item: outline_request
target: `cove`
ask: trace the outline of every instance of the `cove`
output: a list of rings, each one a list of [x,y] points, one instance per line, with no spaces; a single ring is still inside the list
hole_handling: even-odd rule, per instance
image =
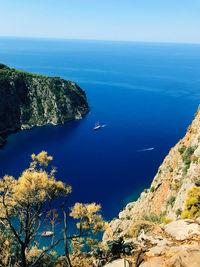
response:
[[[0,38],[0,62],[14,68],[36,73],[53,76],[57,76],[74,81],[86,92],[91,111],[81,120],[73,121],[61,126],[51,126],[37,127],[29,131],[24,131],[13,134],[8,137],[8,143],[0,152],[0,176],[7,174],[17,177],[29,164],[31,154],[45,150],[54,157],[53,165],[57,167],[56,177],[71,185],[72,189],[71,204],[78,201],[86,203],[95,202],[102,204],[102,212],[105,219],[109,220],[116,216],[127,203],[136,199],[144,188],[148,188],[159,166],[170,149],[185,133],[198,107],[200,95],[199,91],[200,85],[200,45],[144,43],[68,40]],[[92,130],[97,121],[107,126],[97,131]],[[153,147],[153,150],[144,150]]]

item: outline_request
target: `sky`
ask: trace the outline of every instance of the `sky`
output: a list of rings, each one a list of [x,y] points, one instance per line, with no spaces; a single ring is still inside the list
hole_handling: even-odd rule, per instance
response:
[[[76,39],[111,40],[136,41],[161,42],[200,43],[200,0],[0,0],[0,36],[23,37],[59,38]]]

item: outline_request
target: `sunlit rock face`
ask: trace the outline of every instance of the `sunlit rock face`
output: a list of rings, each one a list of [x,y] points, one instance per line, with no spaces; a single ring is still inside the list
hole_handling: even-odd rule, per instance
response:
[[[129,236],[130,229],[133,228],[133,224],[138,221],[152,221],[159,224],[163,223],[167,223],[181,219],[193,219],[196,217],[200,216],[200,213],[197,209],[195,212],[195,203],[193,208],[186,210],[186,202],[189,208],[190,202],[199,197],[196,194],[200,195],[200,108],[195,115],[195,118],[190,126],[188,127],[186,135],[169,151],[169,153],[165,158],[153,180],[150,188],[141,193],[141,194],[137,201],[128,204],[123,211],[120,212],[118,219],[110,223],[110,227],[105,233],[103,239],[105,241],[118,237],[124,237]],[[187,192],[190,192],[191,197],[194,197],[190,200]]]

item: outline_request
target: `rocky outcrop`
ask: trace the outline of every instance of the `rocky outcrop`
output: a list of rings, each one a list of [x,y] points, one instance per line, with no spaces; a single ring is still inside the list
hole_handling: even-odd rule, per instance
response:
[[[149,189],[142,192],[139,198],[136,202],[129,203],[122,212],[119,213],[119,218],[115,220],[111,221],[109,229],[105,233],[103,237],[104,241],[111,240],[116,237],[129,235],[130,230],[135,221],[142,219],[152,221],[156,221],[159,223],[168,223],[171,221],[182,218],[193,218],[189,212],[183,216],[183,210],[185,209],[186,199],[188,194],[188,190],[195,187],[195,190],[200,192],[199,185],[200,187],[200,108],[195,115],[195,119],[189,127],[184,138],[179,141],[170,151],[159,168],[157,173]],[[192,213],[198,215],[197,208],[199,202],[196,196],[197,202],[191,210]],[[191,196],[192,198],[188,205],[194,201],[194,196],[192,191]]]
[[[51,77],[38,75],[12,69],[0,63],[0,145],[3,145],[8,134],[19,130],[30,129],[35,126],[42,126],[48,124],[54,124],[52,125],[63,124],[70,120],[79,119],[90,110],[89,109],[85,93],[80,87],[73,82],[56,77]]]
[[[187,219],[185,220],[180,220],[172,222],[168,224],[164,227],[164,231],[171,236],[177,240],[186,240],[191,236],[196,235],[200,237],[200,225],[194,221],[192,220]]]
[[[156,256],[150,257],[143,263],[139,266],[142,267],[192,267],[199,267],[200,265],[200,249],[199,244],[195,244],[193,245],[186,245],[171,247],[171,248],[167,250],[167,248],[163,249],[164,250],[157,251]]]
[[[124,241],[122,247],[121,254],[121,259],[115,260],[109,263],[104,267],[125,266],[157,267],[181,267],[200,266],[200,226],[198,220],[178,220],[171,223],[164,227],[154,225],[154,229],[147,231],[142,231],[137,237]],[[125,253],[123,248],[128,246],[132,249],[127,251],[129,253]],[[125,263],[126,261],[126,265],[122,265]]]

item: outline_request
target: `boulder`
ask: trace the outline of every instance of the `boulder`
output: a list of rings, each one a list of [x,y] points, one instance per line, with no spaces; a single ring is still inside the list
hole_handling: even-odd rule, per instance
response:
[[[168,266],[179,267],[199,267],[200,265],[200,248],[197,244],[196,246],[187,246],[185,249],[183,248],[176,254],[166,261],[166,267]]]
[[[195,234],[200,235],[200,225],[199,225],[192,220],[186,219],[185,220],[181,220],[175,221],[166,225],[164,228],[164,231],[168,234],[172,236],[177,240],[182,240],[186,239],[190,236]]]
[[[145,262],[140,265],[140,267],[199,267],[200,265],[200,247],[197,243],[196,245],[185,245],[173,247],[163,247],[162,249],[157,247],[151,249],[146,255],[148,258]],[[170,259],[169,255],[171,255]]]

